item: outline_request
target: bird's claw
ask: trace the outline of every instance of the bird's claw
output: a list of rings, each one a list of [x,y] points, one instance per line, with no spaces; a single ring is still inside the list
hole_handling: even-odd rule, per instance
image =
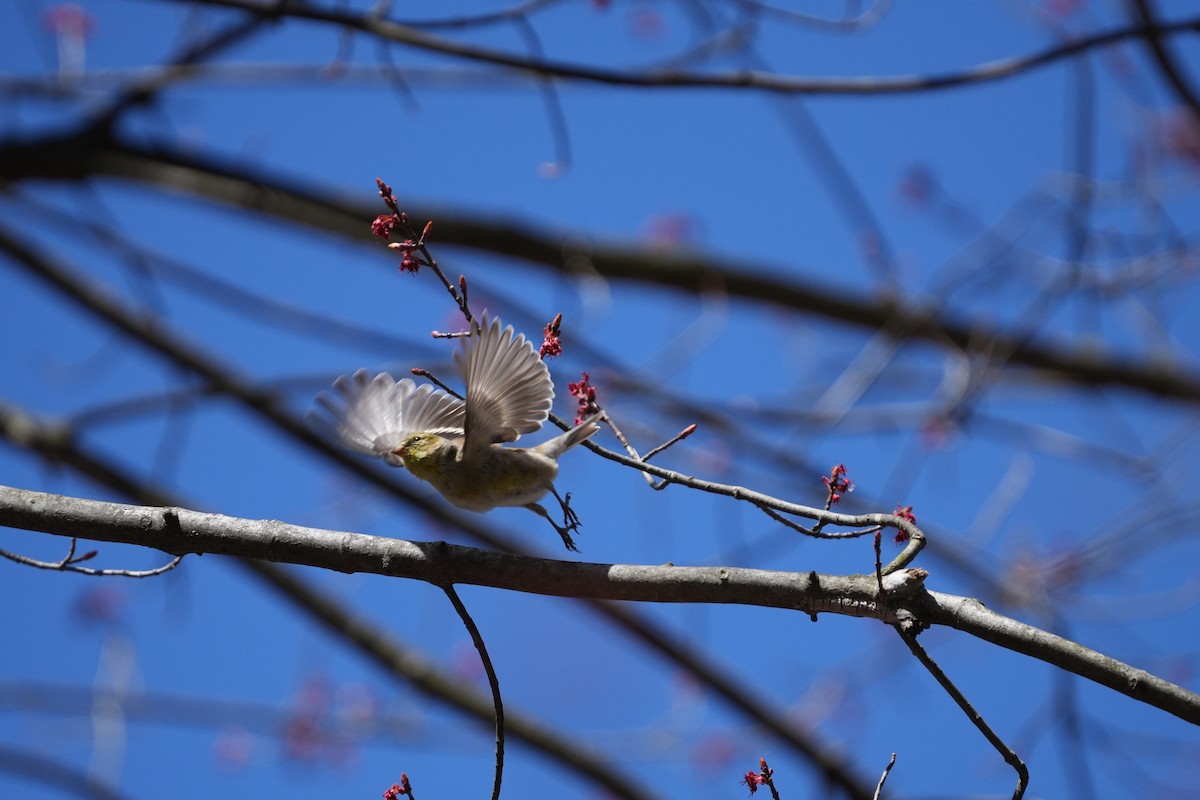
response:
[[[574,528],[562,527],[552,522],[552,523],[559,534],[566,548],[570,551],[575,552],[579,552],[578,548],[575,544],[569,532]]]
[[[580,525],[580,521],[578,516],[574,510],[570,507],[571,494],[567,493],[565,499],[561,501],[561,507],[564,514],[564,525],[570,530],[576,530]]]

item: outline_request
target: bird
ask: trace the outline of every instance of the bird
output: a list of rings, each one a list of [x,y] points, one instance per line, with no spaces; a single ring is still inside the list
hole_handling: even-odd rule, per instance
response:
[[[569,551],[578,551],[571,534],[581,525],[578,517],[554,486],[560,456],[600,431],[595,416],[536,446],[528,448],[503,446],[540,429],[552,407],[554,388],[548,369],[530,341],[487,313],[473,322],[453,358],[465,384],[465,400],[441,389],[406,378],[397,380],[387,373],[373,375],[366,369],[336,379],[331,391],[317,396],[343,445],[406,470],[430,484],[452,505],[481,514],[497,507],[526,507],[549,521]],[[565,518],[560,526],[539,502],[549,491],[558,501]]]

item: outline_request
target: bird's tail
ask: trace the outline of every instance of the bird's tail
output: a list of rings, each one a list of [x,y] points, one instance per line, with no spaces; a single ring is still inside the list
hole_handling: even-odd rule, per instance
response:
[[[588,420],[550,440],[538,445],[533,449],[547,456],[556,459],[568,450],[588,439],[600,430],[600,426],[596,422]]]

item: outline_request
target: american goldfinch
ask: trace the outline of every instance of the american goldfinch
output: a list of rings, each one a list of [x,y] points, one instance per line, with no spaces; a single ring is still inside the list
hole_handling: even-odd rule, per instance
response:
[[[500,446],[541,428],[551,409],[554,391],[549,371],[530,342],[496,319],[489,321],[486,314],[476,323],[453,358],[465,382],[465,402],[446,392],[405,378],[398,381],[384,372],[372,378],[365,369],[337,379],[333,386],[336,398],[324,393],[317,400],[331,415],[338,435],[348,447],[406,469],[431,484],[453,505],[475,512],[485,512],[499,506],[529,508],[551,522],[569,550],[577,550],[570,534],[579,527],[579,519],[553,487],[560,455],[599,431],[597,423],[588,420],[532,449]],[[549,490],[560,503],[565,523],[559,526],[538,502]]]

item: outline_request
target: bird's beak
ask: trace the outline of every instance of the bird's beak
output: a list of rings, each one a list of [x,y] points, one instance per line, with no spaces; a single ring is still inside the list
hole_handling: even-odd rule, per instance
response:
[[[393,449],[392,453],[396,455],[403,460],[406,458],[407,453],[407,449],[404,445],[400,445]]]

